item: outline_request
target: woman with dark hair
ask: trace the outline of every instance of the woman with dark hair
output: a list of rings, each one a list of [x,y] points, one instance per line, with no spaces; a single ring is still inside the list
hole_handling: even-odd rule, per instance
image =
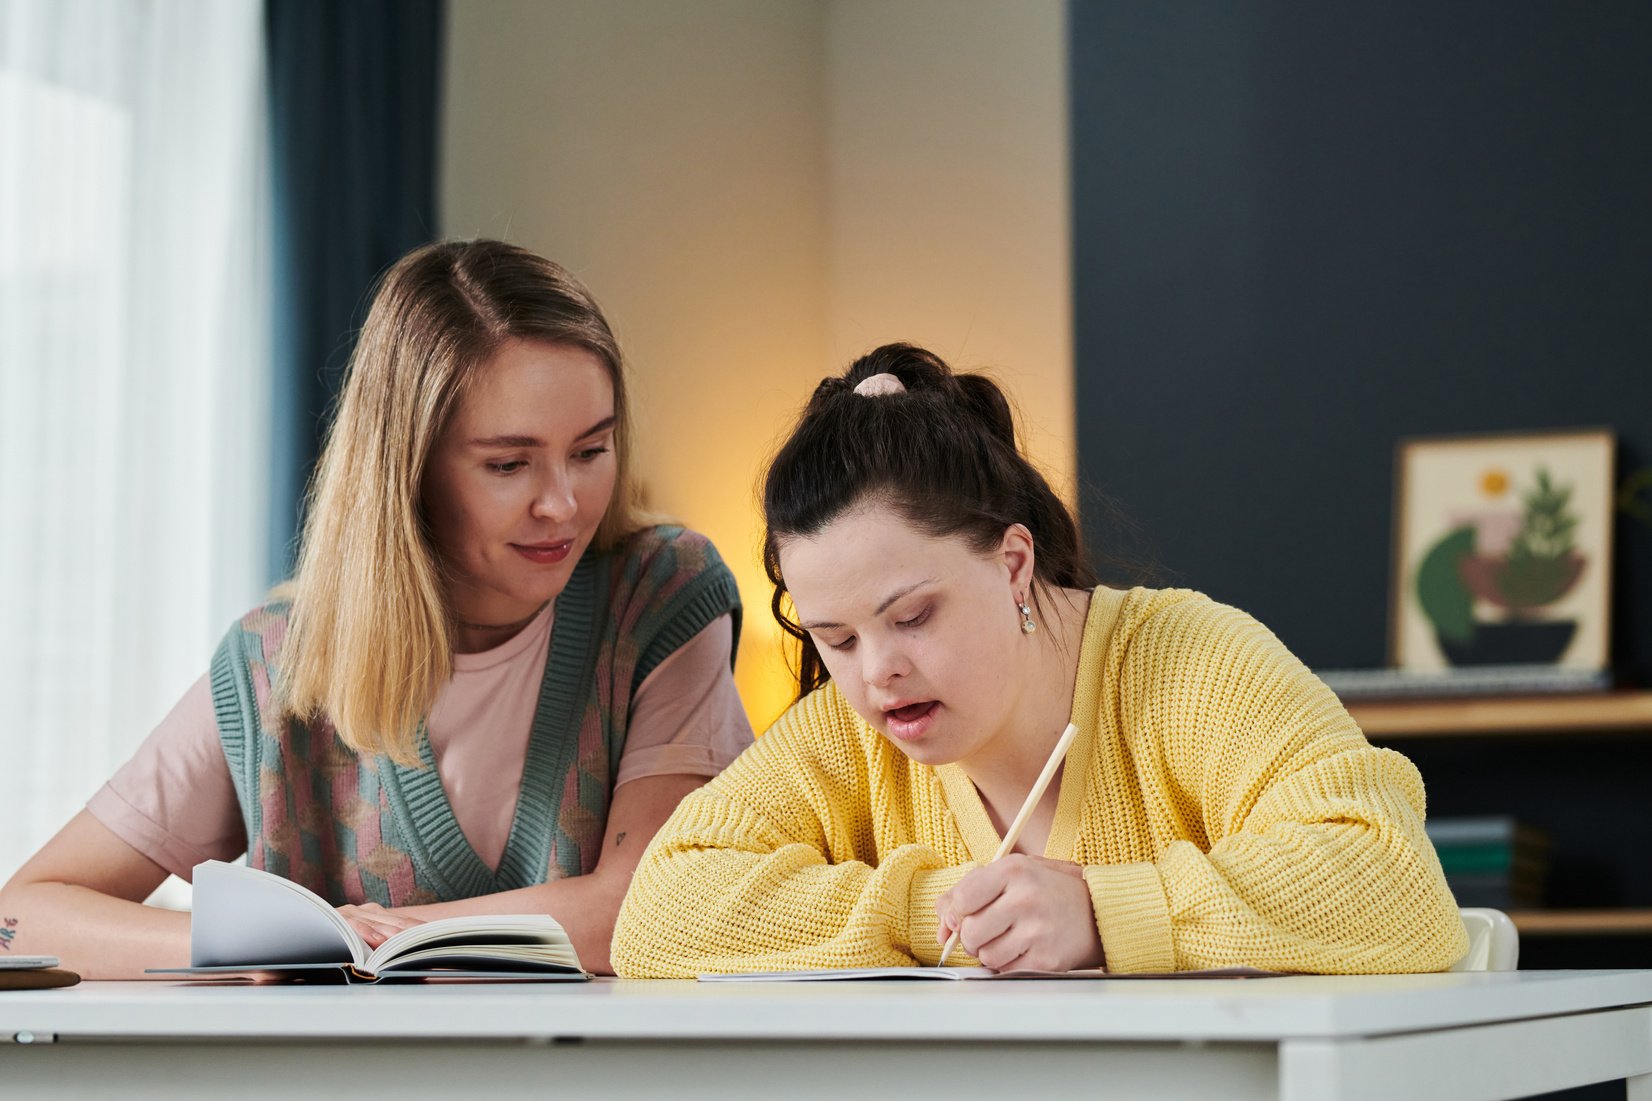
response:
[[[891,344],[821,384],[766,475],[766,560],[779,622],[801,645],[799,701],[718,778],[682,802],[641,860],[618,922],[611,954],[619,974],[637,976],[936,963],[949,934],[990,969],[1161,971],[1240,965],[1299,972],[1403,972],[1447,969],[1466,949],[1466,937],[1423,825],[1423,784],[1405,757],[1371,747],[1333,694],[1258,621],[1191,591],[1097,586],[1072,515],[1018,449],[1007,399],[988,378],[954,372],[924,349]],[[1035,807],[1011,854],[992,862],[1001,838],[1069,721],[1078,728],[1062,772]]]
[[[640,516],[631,480],[628,397],[620,349],[591,292],[557,263],[501,241],[432,243],[399,260],[376,289],[311,491],[297,573],[271,600],[231,625],[209,668],[126,765],[0,892],[0,913],[15,920],[14,948],[53,956],[93,978],[125,978],[189,961],[189,915],[140,905],[170,871],[186,878],[199,861],[237,858],[308,887],[335,905],[371,946],[420,921],[460,915],[546,912],[561,921],[587,969],[606,972],[613,922],[642,846],[683,796],[734,758],[752,739],[730,672],[740,606],[733,577],[705,537]]]

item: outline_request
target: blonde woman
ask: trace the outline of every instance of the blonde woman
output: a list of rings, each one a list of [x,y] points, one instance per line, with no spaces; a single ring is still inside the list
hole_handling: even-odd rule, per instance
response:
[[[402,259],[383,279],[365,323],[313,488],[296,578],[231,628],[202,677],[109,784],[0,891],[0,915],[15,921],[12,952],[54,955],[89,977],[117,978],[188,962],[188,915],[140,905],[170,871],[187,878],[198,861],[239,857],[329,898],[373,945],[407,924],[457,914],[545,912],[565,925],[587,967],[605,972],[614,918],[642,848],[684,795],[715,774],[752,740],[730,673],[740,609],[734,580],[704,537],[640,520],[629,481],[627,403],[620,351],[600,310],[584,287],[557,264],[497,241],[429,245]]]

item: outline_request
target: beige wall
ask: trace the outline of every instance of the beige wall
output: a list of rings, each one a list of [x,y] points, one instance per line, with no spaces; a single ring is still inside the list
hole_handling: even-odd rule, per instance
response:
[[[560,261],[586,280],[608,313],[630,362],[637,400],[638,468],[651,504],[711,537],[734,569],[748,609],[739,667],[741,689],[757,722],[774,715],[787,701],[769,622],[752,505],[755,472],[821,366],[825,311],[825,191],[819,123],[823,110],[823,9],[813,0],[554,0],[461,0],[450,5],[440,225],[444,235],[506,237]]]
[[[1060,490],[1068,490],[1075,467],[1066,86],[1065,5],[1059,0],[835,0],[828,23],[828,344],[832,363],[842,363],[875,345],[901,338],[925,345],[958,366],[984,369],[1008,386],[1022,414],[1030,451]]]
[[[449,9],[440,230],[448,236],[502,236],[557,258],[587,281],[610,315],[630,360],[638,396],[638,465],[653,505],[711,536],[734,569],[748,608],[737,680],[755,723],[765,724],[789,699],[757,553],[760,530],[752,492],[764,460],[817,379],[878,342],[918,339],[965,366],[992,366],[1018,397],[1036,455],[1065,486],[1073,466],[1064,89],[1064,10],[1060,0],[454,0]]]

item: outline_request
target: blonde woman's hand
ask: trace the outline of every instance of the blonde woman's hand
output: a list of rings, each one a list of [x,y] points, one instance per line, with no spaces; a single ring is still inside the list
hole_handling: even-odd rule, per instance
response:
[[[369,948],[375,948],[400,931],[424,923],[422,919],[406,916],[394,909],[387,909],[375,903],[367,903],[359,905],[349,904],[337,907],[338,912],[363,939]]]
[[[1100,967],[1105,961],[1088,886],[1077,864],[1012,853],[988,865],[976,868],[937,900],[938,940],[943,944],[954,929],[959,930],[961,947],[991,970],[1027,969],[1057,971]]]

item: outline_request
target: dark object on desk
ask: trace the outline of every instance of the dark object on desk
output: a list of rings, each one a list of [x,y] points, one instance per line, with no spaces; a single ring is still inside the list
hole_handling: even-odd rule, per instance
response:
[[[79,974],[59,968],[39,968],[19,970],[0,969],[0,991],[28,989],[46,989],[66,987],[78,984],[82,980]]]

